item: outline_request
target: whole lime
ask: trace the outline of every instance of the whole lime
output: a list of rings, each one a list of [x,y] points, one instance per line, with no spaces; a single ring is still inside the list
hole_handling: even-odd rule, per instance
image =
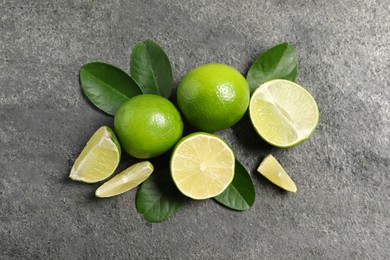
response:
[[[189,72],[182,80],[178,88],[177,97],[178,104],[184,116],[190,124],[202,131],[213,132],[227,128],[233,125],[239,121],[245,113],[249,103],[250,96],[250,92],[248,84],[244,77],[236,69],[224,64],[212,63],[200,66]]]
[[[183,124],[180,114],[173,104],[168,99],[152,94],[143,94],[134,97],[123,103],[116,112],[114,119],[114,126],[120,142],[124,150],[132,156],[138,158],[150,158],[158,156],[169,150],[182,136]]]

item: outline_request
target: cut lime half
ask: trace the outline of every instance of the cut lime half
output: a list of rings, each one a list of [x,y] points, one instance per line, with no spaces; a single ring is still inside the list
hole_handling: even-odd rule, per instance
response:
[[[204,133],[194,133],[182,139],[175,147],[171,160],[171,173],[173,180],[180,191],[185,195],[193,199],[205,199],[217,196],[224,191],[233,180],[235,164],[235,158],[232,150],[222,139],[215,135]]]
[[[257,132],[264,140],[272,145],[283,148],[291,147],[300,143],[309,138],[314,131],[319,121],[319,113],[317,105],[314,99],[310,93],[302,87],[291,81],[278,79],[269,81],[259,86],[252,95],[249,107],[250,117],[253,125]]]
[[[130,190],[136,187],[147,179],[152,173],[154,169],[152,164],[148,160],[143,162],[137,163],[129,167],[106,182],[97,189],[95,193],[96,196],[102,198],[110,197],[118,195]]]
[[[276,159],[275,159],[271,154],[264,158],[264,159],[259,166],[257,170],[260,173],[269,180],[273,183],[281,188],[294,193],[297,191],[296,185],[295,184]]]
[[[103,126],[96,131],[90,139],[75,162],[72,168],[69,176],[72,180],[85,182],[88,183],[93,183],[101,181],[111,176],[119,164],[121,152],[119,143],[113,131],[108,126]]]

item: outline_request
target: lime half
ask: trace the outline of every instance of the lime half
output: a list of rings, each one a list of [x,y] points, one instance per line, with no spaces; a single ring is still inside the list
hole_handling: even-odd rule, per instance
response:
[[[106,182],[97,189],[95,193],[96,196],[102,198],[115,196],[123,193],[132,189],[136,187],[147,179],[152,173],[154,169],[152,164],[148,160],[143,162],[137,163],[129,167]]]
[[[276,159],[275,159],[271,154],[264,158],[264,159],[259,166],[257,170],[260,173],[269,180],[273,183],[281,188],[294,193],[297,191],[296,185],[295,184]]]
[[[86,145],[72,167],[71,172],[69,176],[72,180],[85,182],[89,183],[93,183],[101,181],[111,176],[119,164],[121,152],[119,143],[113,131],[108,126],[103,126],[96,131]]]
[[[235,160],[233,152],[229,146],[221,139],[215,135],[204,133],[194,133],[182,139],[175,147],[171,160],[171,173],[173,180],[180,191],[185,195],[193,199],[205,199],[217,196],[225,190],[232,181],[234,174]]]
[[[314,131],[319,121],[319,113],[317,105],[314,99],[310,93],[302,87],[291,81],[278,79],[269,81],[259,86],[252,95],[249,107],[250,117],[253,125],[257,132],[264,140],[272,145],[283,148],[294,146],[309,138]]]

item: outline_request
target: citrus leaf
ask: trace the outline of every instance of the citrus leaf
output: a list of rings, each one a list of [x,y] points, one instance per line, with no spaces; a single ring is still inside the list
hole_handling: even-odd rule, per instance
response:
[[[138,212],[144,216],[145,220],[152,222],[159,222],[167,219],[171,216],[174,215],[186,200],[186,197],[179,192],[171,178],[169,169],[158,170],[142,184],[137,193],[136,205]]]
[[[130,68],[131,66],[131,76],[139,85],[143,93],[156,94],[168,98],[171,93],[173,81],[173,75],[170,60],[162,48],[158,44],[151,40],[147,40],[139,43],[134,48],[131,57]]]
[[[236,160],[235,165],[235,172],[233,180],[230,185],[226,188],[224,192],[213,198],[218,202],[225,206],[235,210],[242,211],[249,209],[254,203],[256,194],[252,180],[249,174],[246,170],[238,160]]]
[[[83,91],[87,97],[94,105],[108,114],[114,115],[119,106],[130,98],[137,95],[142,94],[141,90],[135,81],[130,76],[120,69],[109,64],[98,62],[94,62],[83,65],[80,70],[80,80]]]
[[[284,79],[292,81],[295,81],[298,73],[297,67],[298,65],[296,53],[295,48],[287,43],[282,43],[271,48],[266,51],[261,55],[257,58],[250,68],[247,74],[247,81],[250,87],[251,93],[261,84],[267,81],[274,79]]]

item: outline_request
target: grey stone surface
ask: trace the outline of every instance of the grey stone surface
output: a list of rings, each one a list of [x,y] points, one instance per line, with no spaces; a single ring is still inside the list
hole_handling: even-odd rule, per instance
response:
[[[180,1],[68,0],[0,0],[0,259],[390,259],[390,181],[389,174],[390,152],[390,75],[390,4],[387,0],[337,1],[313,0]],[[112,125],[112,118],[93,108],[82,94],[78,78],[80,65],[93,61],[108,62],[127,70],[132,47],[138,42],[150,38],[154,39],[166,50],[173,64],[176,86],[186,72],[198,65],[210,62],[227,63],[244,74],[257,55],[273,45],[286,41],[297,47],[299,62],[299,76],[297,81],[311,92],[317,101],[321,114],[319,126],[311,139],[291,149],[276,149],[264,144],[251,128],[248,118],[244,118],[236,127],[218,133],[233,147],[237,157],[252,174],[257,194],[256,204],[244,213],[227,210],[211,200],[190,202],[176,215],[167,221],[156,224],[146,223],[135,209],[135,191],[111,199],[97,200],[92,195],[97,186],[71,182],[67,176],[75,159],[93,132],[101,125]],[[257,175],[255,170],[261,160],[271,151],[296,182],[299,192],[295,195],[282,192]],[[134,160],[126,157],[121,167],[131,164]]]

